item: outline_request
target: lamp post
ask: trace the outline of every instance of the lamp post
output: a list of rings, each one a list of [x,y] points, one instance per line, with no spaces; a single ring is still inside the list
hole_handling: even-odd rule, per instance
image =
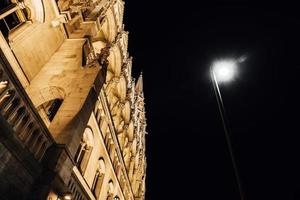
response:
[[[233,79],[236,73],[237,68],[237,64],[242,61],[228,60],[219,60],[215,62],[214,62],[210,70],[211,77],[214,89],[214,91],[218,106],[221,118],[227,144],[230,155],[231,160],[234,171],[235,176],[238,187],[241,200],[246,200],[245,194],[244,194],[238,169],[232,146],[230,134],[227,124],[226,116],[225,113],[225,109],[222,98],[218,83],[218,82],[223,83],[228,82]]]

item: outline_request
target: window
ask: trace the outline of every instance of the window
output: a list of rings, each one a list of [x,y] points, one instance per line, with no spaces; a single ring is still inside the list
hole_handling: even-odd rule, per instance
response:
[[[100,173],[99,170],[97,170],[93,181],[92,188],[91,189],[94,195],[96,195],[95,192],[97,184],[97,183],[99,180]]]
[[[92,188],[91,187],[93,193],[97,199],[100,195],[105,174],[105,165],[103,157],[102,159],[101,157],[98,161],[98,168],[95,175],[93,183]]]
[[[114,184],[112,180],[111,179],[108,183],[109,189],[108,187],[107,196],[106,200],[113,200],[114,199],[113,195],[114,197],[113,192],[114,194]]]
[[[84,174],[85,171],[91,155],[93,150],[94,142],[93,133],[91,129],[90,128],[86,128],[80,143],[80,145],[77,151],[75,158],[76,166],[78,167],[82,174]]]
[[[50,122],[53,120],[61,105],[63,101],[62,99],[55,99],[50,101],[49,101],[43,104],[42,105],[41,107],[43,108]]]
[[[82,161],[84,154],[85,149],[86,151],[85,147],[86,145],[83,140],[82,142],[81,140],[80,145],[77,151],[75,156],[75,160],[77,167],[79,167]]]
[[[6,10],[11,6],[14,4],[10,1],[12,0],[1,0],[0,3],[0,11],[5,10]]]
[[[47,112],[47,115],[50,121],[52,121],[54,117],[59,109],[61,105],[63,100],[61,99],[54,99],[56,100],[52,100],[54,101],[50,103],[52,104],[48,105],[47,109],[48,107],[46,114]]]
[[[28,19],[25,17],[28,16],[28,13],[24,5],[24,8],[19,8],[21,7],[17,5],[17,1],[5,0],[1,0],[0,3],[0,16],[1,14],[0,23],[0,29],[2,33],[5,37],[8,37],[10,31],[11,31],[21,24]]]

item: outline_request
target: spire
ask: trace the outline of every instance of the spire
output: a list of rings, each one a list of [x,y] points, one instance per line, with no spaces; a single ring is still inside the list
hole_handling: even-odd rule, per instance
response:
[[[141,73],[136,84],[136,85],[135,89],[137,93],[142,93],[143,91],[143,76],[142,71]]]

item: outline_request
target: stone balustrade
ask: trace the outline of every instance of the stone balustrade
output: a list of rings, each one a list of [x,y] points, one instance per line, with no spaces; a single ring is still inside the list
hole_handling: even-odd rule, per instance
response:
[[[68,184],[68,187],[72,194],[72,199],[77,200],[95,200],[95,198],[93,194],[91,193],[90,189],[85,181],[77,167],[74,167],[73,170],[71,178]],[[79,178],[79,182],[78,180]]]
[[[51,136],[39,115],[29,99],[27,95],[21,85],[15,77],[14,73],[10,70],[7,62],[1,57],[0,68],[0,114],[6,121],[10,126],[17,139],[19,139],[24,146],[26,148],[32,153],[36,160],[40,161],[43,157],[47,149],[53,144],[53,140]]]

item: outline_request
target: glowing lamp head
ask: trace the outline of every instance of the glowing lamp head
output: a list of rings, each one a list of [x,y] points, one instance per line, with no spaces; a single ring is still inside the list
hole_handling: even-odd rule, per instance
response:
[[[63,198],[65,199],[63,200],[72,200],[72,198],[71,194],[67,194],[66,195],[65,194]]]
[[[212,68],[214,74],[217,81],[222,82],[227,82],[233,79],[236,73],[237,69],[237,62],[233,60],[219,60],[215,62],[214,61]]]

